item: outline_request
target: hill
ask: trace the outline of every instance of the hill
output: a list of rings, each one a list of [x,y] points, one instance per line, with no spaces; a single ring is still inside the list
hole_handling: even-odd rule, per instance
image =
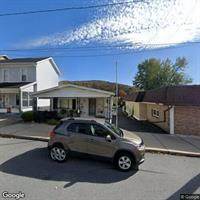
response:
[[[89,80],[85,81],[60,81],[60,84],[74,84],[87,87],[103,90],[113,92],[115,93],[116,87],[116,83],[107,81],[97,80]],[[127,95],[131,95],[133,92],[138,91],[133,87],[128,85],[122,84],[118,84],[119,90],[119,96],[123,97]]]

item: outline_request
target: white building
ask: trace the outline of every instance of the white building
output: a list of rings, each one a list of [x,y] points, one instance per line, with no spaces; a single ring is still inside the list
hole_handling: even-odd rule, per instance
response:
[[[32,110],[32,105],[33,103],[31,98],[30,93],[51,88],[57,86],[58,86],[60,72],[57,66],[54,61],[51,57],[39,58],[20,58],[10,59],[6,56],[0,56],[0,112],[7,112],[9,109],[12,112],[16,112]],[[37,102],[37,107],[43,109],[50,106],[50,99],[37,99],[36,104]]]
[[[102,90],[75,85],[71,84],[68,84],[64,85],[59,85],[59,86],[44,90],[33,93],[33,96],[38,98],[41,99],[51,99],[51,104],[50,109],[58,111],[63,110],[69,110],[80,111],[80,116],[83,117],[102,117],[106,118],[111,119],[112,108],[113,100],[114,93]]]

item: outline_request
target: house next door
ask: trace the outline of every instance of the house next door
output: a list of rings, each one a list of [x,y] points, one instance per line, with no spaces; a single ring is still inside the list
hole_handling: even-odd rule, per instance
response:
[[[96,99],[94,98],[89,98],[89,116],[95,116],[96,114]]]

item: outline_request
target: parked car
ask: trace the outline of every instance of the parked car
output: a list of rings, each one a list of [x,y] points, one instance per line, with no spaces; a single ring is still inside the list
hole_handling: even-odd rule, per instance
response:
[[[122,171],[128,171],[132,169],[138,169],[139,164],[141,164],[144,160],[145,146],[141,138],[134,134],[128,137],[123,133],[123,131],[117,128],[113,125],[108,123],[102,124],[97,122],[93,120],[73,119],[69,119],[64,121],[63,121],[53,129],[53,130],[50,134],[50,139],[48,143],[49,154],[51,159],[58,162],[63,162],[76,153],[81,155],[85,154],[93,156],[111,160],[116,168]]]

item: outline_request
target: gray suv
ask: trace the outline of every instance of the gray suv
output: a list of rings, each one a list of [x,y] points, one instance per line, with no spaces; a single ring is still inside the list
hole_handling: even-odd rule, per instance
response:
[[[51,159],[58,162],[63,162],[68,159],[70,155],[77,154],[84,154],[111,160],[116,168],[122,171],[128,171],[132,169],[138,169],[139,164],[140,164],[144,161],[145,147],[141,138],[134,134],[130,134],[129,136],[125,135],[122,130],[117,128],[113,125],[109,123],[102,124],[97,122],[93,120],[70,119],[63,121],[57,126],[53,130],[50,134],[50,139],[48,143],[49,154]]]

